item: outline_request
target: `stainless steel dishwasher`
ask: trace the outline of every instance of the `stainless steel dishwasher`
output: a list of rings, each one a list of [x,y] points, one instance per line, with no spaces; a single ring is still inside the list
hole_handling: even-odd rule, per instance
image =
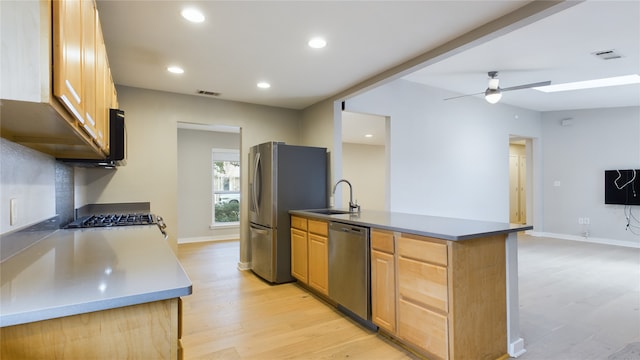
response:
[[[329,280],[329,297],[338,303],[340,308],[348,310],[346,314],[353,313],[370,324],[371,316],[370,293],[369,228],[357,226],[336,222],[330,222],[329,227],[328,254]]]

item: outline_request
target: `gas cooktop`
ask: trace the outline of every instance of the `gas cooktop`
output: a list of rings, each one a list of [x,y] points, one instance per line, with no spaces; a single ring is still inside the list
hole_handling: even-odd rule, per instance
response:
[[[86,228],[103,227],[122,226],[145,225],[150,225],[157,224],[157,219],[153,214],[147,213],[138,214],[137,212],[133,214],[104,214],[83,216],[68,224],[65,228]]]

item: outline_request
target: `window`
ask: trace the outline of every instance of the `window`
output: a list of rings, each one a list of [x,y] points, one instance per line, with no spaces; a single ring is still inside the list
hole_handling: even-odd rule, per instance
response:
[[[214,227],[225,226],[236,226],[239,224],[240,210],[240,172],[239,151],[230,149],[212,149],[212,198],[213,202],[212,211],[212,223]]]

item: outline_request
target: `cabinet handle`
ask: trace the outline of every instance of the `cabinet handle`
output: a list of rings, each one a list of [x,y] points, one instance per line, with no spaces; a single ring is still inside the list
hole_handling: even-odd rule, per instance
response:
[[[86,114],[86,118],[91,124],[91,125],[95,127],[96,123],[95,122],[92,118],[89,113],[84,113]]]
[[[62,95],[61,98],[69,110],[73,113],[80,123],[84,124],[85,122],[85,120],[71,103],[68,98],[64,95]]]
[[[70,91],[77,103],[81,104],[81,99],[71,84],[68,80],[65,80],[65,83],[68,90]]]

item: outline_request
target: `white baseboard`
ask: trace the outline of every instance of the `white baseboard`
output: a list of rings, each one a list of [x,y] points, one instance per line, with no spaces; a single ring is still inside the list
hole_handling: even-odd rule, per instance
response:
[[[229,235],[208,236],[200,237],[178,238],[177,242],[178,244],[202,242],[221,241],[238,240],[240,236],[237,234],[227,234]]]
[[[530,231],[526,231],[526,233],[532,236],[537,237],[547,237],[560,239],[593,243],[620,246],[634,248],[640,248],[640,243],[633,243],[631,242],[612,239],[591,237],[553,233],[541,232]]]
[[[251,263],[249,262],[238,262],[237,268],[242,271],[250,270],[251,268]]]
[[[518,340],[508,344],[508,354],[512,357],[516,358],[522,355],[527,351],[524,347],[524,341],[522,338],[518,338]]]

